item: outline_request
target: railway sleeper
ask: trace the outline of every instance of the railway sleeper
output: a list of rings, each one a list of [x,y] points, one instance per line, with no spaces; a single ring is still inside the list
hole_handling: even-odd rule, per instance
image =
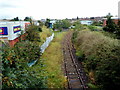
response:
[[[79,79],[75,79],[77,78],[73,79],[69,79],[69,82],[73,84],[74,83],[81,84]]]
[[[79,79],[81,77],[75,76],[69,76],[69,79]]]

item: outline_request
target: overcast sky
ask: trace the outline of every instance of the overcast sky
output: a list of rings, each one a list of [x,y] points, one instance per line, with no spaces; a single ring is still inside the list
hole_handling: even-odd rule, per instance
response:
[[[104,16],[108,14],[109,12],[113,15],[115,16],[118,15],[118,1],[120,1],[120,0],[0,0],[0,19],[4,19],[5,18],[10,19],[16,17],[20,17],[18,18],[23,19],[27,16],[32,16],[34,20],[35,19],[43,19],[48,18],[55,19],[73,18],[80,17],[85,17],[100,16]]]

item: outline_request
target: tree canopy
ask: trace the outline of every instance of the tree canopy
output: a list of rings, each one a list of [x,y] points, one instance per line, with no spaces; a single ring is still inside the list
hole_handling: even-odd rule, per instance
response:
[[[18,17],[15,17],[15,18],[10,21],[20,21]]]
[[[117,26],[113,21],[110,16],[109,18],[108,16],[106,23],[106,25],[103,29],[103,30],[114,33],[115,31],[116,33],[117,27]]]
[[[71,26],[70,22],[66,19],[62,20],[58,20],[53,26],[54,29],[59,29],[59,30],[63,29],[67,29]]]
[[[50,19],[47,18],[45,24],[46,27],[49,28]]]
[[[29,17],[25,17],[24,21],[30,21],[31,18]]]

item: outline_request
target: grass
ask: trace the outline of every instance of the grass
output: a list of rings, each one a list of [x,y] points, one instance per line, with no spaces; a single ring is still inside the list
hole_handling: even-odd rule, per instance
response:
[[[62,33],[55,33],[55,37],[52,42],[51,42],[49,46],[41,57],[40,60],[38,60],[36,64],[29,68],[28,69],[29,71],[34,72],[37,76],[37,78],[42,78],[43,82],[44,82],[44,86],[46,86],[46,88],[64,88],[66,85],[67,80],[66,79],[62,70],[62,65],[63,61],[61,60],[63,60],[62,49],[61,43],[63,38],[65,34],[65,32],[60,32]]]
[[[103,31],[102,27],[98,26],[90,25],[88,25],[88,28],[93,31]]]
[[[98,87],[91,83],[88,83],[88,85],[91,89],[100,90]]]
[[[39,44],[43,44],[46,40],[46,38],[52,35],[52,30],[49,29],[44,26],[42,28],[42,32],[40,32],[41,43]]]
[[[60,33],[59,34],[57,33],[55,34],[55,38],[54,39],[50,45],[46,50],[42,57],[42,58],[46,59],[44,61],[44,63],[46,67],[44,67],[44,68],[46,72],[47,73],[43,73],[44,76],[47,76],[47,82],[48,88],[64,88],[66,82],[66,78],[65,78],[61,69],[62,67],[63,59],[62,50],[61,43],[63,36],[65,33],[64,32]]]

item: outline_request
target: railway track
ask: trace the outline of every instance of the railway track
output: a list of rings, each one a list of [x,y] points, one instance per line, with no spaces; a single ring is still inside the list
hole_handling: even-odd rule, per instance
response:
[[[65,37],[63,43],[63,47],[64,61],[64,72],[66,77],[67,75],[68,84],[67,89],[73,89],[86,90],[87,88],[86,81],[87,83],[86,79],[87,80],[86,76],[83,70],[82,66],[78,61],[75,55],[75,50],[71,41],[72,33],[73,32],[68,32]]]

